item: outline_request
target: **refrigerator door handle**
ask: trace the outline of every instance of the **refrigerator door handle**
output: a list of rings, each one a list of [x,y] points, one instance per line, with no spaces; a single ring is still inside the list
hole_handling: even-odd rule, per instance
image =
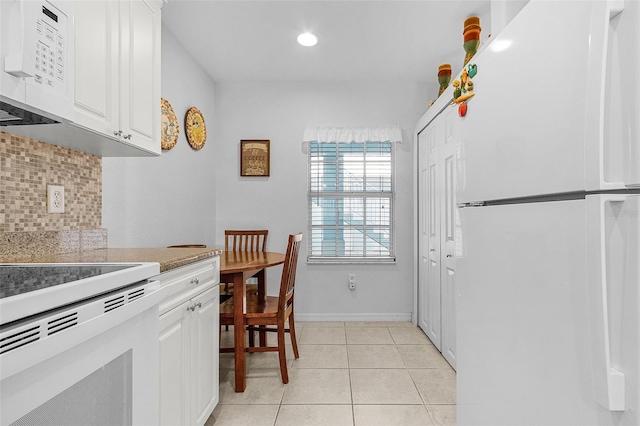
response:
[[[605,103],[606,81],[608,67],[609,21],[624,10],[624,0],[610,0],[602,2],[595,2],[592,11],[589,39],[589,52],[587,72],[587,84],[585,96],[585,185],[586,189],[595,191],[599,190],[622,189],[626,188],[625,182],[607,182],[605,176]]]
[[[605,220],[607,216],[607,204],[626,201],[626,196],[613,194],[607,195],[599,194],[586,197],[586,224],[588,305],[591,331],[591,355],[594,398],[598,403],[611,411],[625,411],[625,376],[622,372],[612,367],[611,358],[611,342],[609,332],[608,291],[606,253],[606,237]]]

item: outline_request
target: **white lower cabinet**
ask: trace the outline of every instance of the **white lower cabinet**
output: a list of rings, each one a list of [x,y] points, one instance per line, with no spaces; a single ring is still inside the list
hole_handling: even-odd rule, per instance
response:
[[[214,258],[170,271],[157,277],[170,288],[170,295],[160,306],[159,332],[160,372],[160,425],[204,425],[218,402],[219,396],[219,339],[219,263],[218,258]]]

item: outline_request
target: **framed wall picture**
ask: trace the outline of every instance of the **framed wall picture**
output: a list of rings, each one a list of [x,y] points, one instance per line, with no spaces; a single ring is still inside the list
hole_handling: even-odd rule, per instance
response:
[[[270,176],[270,140],[241,140],[240,151],[240,162],[241,176]]]

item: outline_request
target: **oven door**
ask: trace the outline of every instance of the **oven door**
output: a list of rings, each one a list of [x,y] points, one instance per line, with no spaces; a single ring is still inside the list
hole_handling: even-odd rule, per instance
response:
[[[117,294],[95,299],[89,303],[104,307],[104,312],[75,326],[66,328],[63,324],[69,316],[68,311],[59,311],[52,315],[22,324],[9,330],[3,330],[0,336],[5,352],[0,355],[0,394],[1,404],[0,425],[50,424],[55,425],[156,425],[158,421],[158,304],[166,294],[156,281],[147,284],[144,296],[112,308],[114,297],[120,301],[121,296]],[[50,327],[59,327],[61,331],[7,350],[6,343],[20,333],[27,337],[29,328],[38,322]],[[82,311],[83,306],[71,308],[71,311]],[[131,296],[125,292],[124,299]]]

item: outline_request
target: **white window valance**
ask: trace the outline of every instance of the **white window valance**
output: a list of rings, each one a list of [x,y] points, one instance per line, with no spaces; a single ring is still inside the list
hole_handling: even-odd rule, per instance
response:
[[[363,143],[368,141],[381,142],[402,142],[402,133],[399,125],[386,125],[382,126],[357,126],[335,127],[306,127],[303,140],[305,142],[315,141],[321,143],[341,142],[345,143],[356,142]]]

